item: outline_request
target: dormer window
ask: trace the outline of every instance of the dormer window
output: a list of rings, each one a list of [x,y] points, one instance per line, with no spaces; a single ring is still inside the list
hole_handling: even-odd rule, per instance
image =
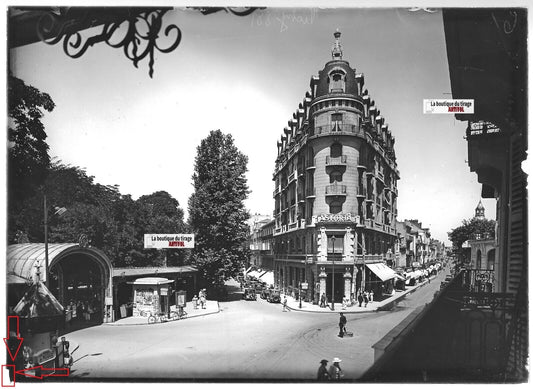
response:
[[[332,93],[344,93],[345,91],[345,73],[341,70],[335,70],[330,73],[328,78],[329,86],[329,92]]]

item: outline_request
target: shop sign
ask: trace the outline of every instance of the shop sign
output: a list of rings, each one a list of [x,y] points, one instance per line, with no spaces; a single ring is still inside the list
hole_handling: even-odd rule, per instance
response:
[[[354,223],[359,224],[359,215],[353,215],[350,213],[340,213],[338,214],[323,214],[316,216],[316,223]]]
[[[308,283],[301,283],[301,289],[303,290],[307,290],[308,288]]]
[[[144,249],[171,249],[190,248],[194,248],[194,234],[144,234]]]
[[[168,288],[161,288],[160,291],[161,296],[167,296],[168,294]]]

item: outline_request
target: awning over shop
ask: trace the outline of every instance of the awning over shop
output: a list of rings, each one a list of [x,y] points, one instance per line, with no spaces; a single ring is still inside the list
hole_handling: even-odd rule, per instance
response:
[[[259,278],[259,279],[269,285],[274,285],[274,273],[271,271],[265,271]]]
[[[367,268],[368,268],[379,278],[383,281],[388,281],[386,280],[392,279],[398,276],[391,268],[386,265],[382,263],[374,263],[372,264],[366,264]]]

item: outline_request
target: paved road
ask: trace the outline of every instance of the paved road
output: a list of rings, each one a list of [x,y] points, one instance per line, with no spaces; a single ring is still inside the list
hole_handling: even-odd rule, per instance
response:
[[[442,271],[432,283],[422,287],[401,301],[394,310],[386,312],[347,314],[347,329],[355,333],[352,338],[338,338],[338,314],[323,314],[303,312],[282,312],[281,304],[270,304],[263,300],[253,301],[238,300],[220,303],[221,312],[213,315],[148,326],[112,326],[104,325],[85,329],[67,335],[80,347],[74,354],[75,363],[71,374],[75,377],[85,377],[89,380],[101,378],[156,378],[213,380],[218,379],[259,379],[263,380],[294,379],[300,380],[314,379],[320,360],[324,358],[331,361],[335,357],[341,358],[346,379],[356,379],[372,365],[374,356],[372,346],[411,312],[415,308],[430,301],[445,275]]]

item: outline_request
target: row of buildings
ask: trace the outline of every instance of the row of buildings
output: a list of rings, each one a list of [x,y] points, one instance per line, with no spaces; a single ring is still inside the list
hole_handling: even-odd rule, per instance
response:
[[[289,293],[302,289],[308,301],[317,300],[323,293],[337,301],[360,290],[372,290],[379,295],[384,282],[394,278],[394,267],[421,266],[438,258],[443,246],[431,239],[430,232],[416,220],[396,221],[399,173],[394,148],[395,140],[384,117],[365,88],[364,74],[358,72],[344,59],[340,39],[341,33],[336,30],[331,60],[310,81],[310,87],[285,128],[277,144],[277,155],[273,177],[274,185],[274,207],[273,218],[257,219],[252,229],[251,245],[253,262],[258,266],[273,269],[276,286]]]

